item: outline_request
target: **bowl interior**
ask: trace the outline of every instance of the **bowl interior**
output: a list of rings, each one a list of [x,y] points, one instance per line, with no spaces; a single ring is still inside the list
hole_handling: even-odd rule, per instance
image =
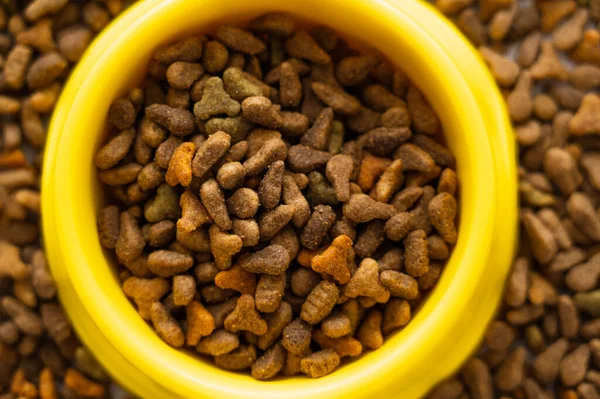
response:
[[[478,107],[463,77],[436,41],[426,34],[418,22],[385,1],[301,0],[295,1],[257,0],[250,2],[214,2],[194,0],[144,1],[131,11],[143,16],[127,21],[118,21],[101,37],[82,61],[74,76],[86,76],[75,93],[57,144],[56,160],[52,178],[61,188],[61,200],[55,209],[62,233],[70,243],[64,262],[76,291],[98,328],[133,365],[180,396],[213,397],[230,394],[236,397],[279,397],[284,388],[287,396],[300,398],[312,395],[367,397],[383,388],[401,390],[409,397],[415,392],[410,385],[399,388],[396,381],[416,381],[428,378],[424,369],[411,366],[439,341],[444,339],[444,331],[452,325],[453,309],[467,305],[461,302],[476,285],[485,265],[479,262],[488,255],[491,237],[481,233],[490,230],[494,205],[494,177],[491,152],[482,115],[472,114]],[[366,43],[387,56],[392,63],[403,69],[424,93],[442,120],[447,143],[456,156],[461,198],[460,208],[461,228],[458,243],[438,285],[408,327],[388,338],[382,349],[369,353],[323,379],[289,378],[262,384],[245,375],[222,371],[193,355],[170,348],[143,322],[122,292],[110,258],[101,250],[96,229],[96,215],[103,198],[92,160],[104,137],[107,111],[113,99],[124,93],[140,81],[148,61],[157,47],[192,33],[206,33],[225,21],[240,24],[268,11],[282,11],[314,24],[327,25],[358,43]]]

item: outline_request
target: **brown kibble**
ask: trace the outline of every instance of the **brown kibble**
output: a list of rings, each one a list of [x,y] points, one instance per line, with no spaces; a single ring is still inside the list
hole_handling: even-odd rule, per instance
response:
[[[572,352],[563,357],[560,363],[560,377],[563,384],[567,386],[574,386],[582,382],[588,369],[588,365],[590,358],[590,348],[585,344],[580,345]]]
[[[541,13],[541,29],[545,32],[551,32],[560,21],[574,12],[576,8],[576,2],[571,0],[560,0],[562,1],[542,2],[538,5]]]
[[[383,343],[383,337],[381,329],[383,315],[379,310],[371,309],[361,324],[357,332],[357,337],[364,348],[377,349],[381,347]]]
[[[286,356],[286,352],[282,345],[278,343],[266,350],[264,354],[260,357],[252,364],[251,373],[254,378],[260,380],[267,380],[276,376],[283,367]]]
[[[299,318],[288,324],[283,330],[282,344],[286,350],[290,353],[298,355],[304,355],[310,347],[312,327]]]
[[[583,291],[587,291],[591,290],[597,286],[599,276],[600,276],[600,255],[595,255],[587,262],[574,267],[566,275],[565,282],[568,288],[575,292]]]
[[[598,116],[600,109],[600,97],[599,95],[591,93],[584,96],[578,111],[569,122],[569,130],[573,135],[580,136],[591,134],[596,134],[600,133],[600,120]]]
[[[239,68],[229,67],[223,74],[223,81],[226,92],[235,100],[240,102],[249,97],[264,95],[268,97],[268,95],[264,93],[261,87],[257,84]]]
[[[184,344],[184,334],[179,324],[168,311],[160,302],[154,302],[151,306],[151,317],[153,326],[159,336],[168,344],[176,348],[181,348]]]
[[[564,81],[568,80],[568,72],[558,57],[551,42],[547,41],[541,42],[541,53],[536,63],[532,65],[529,71],[532,77],[537,80],[548,79],[554,79]]]
[[[515,329],[505,322],[500,320],[496,320],[491,323],[486,333],[485,338],[485,342],[491,349],[496,350],[504,350],[510,347],[511,343],[516,339],[516,333]]]
[[[131,128],[135,122],[136,112],[134,107],[130,100],[126,98],[119,98],[112,103],[109,109],[108,118],[109,122],[118,129],[122,130]]]
[[[259,243],[260,235],[260,229],[258,223],[253,219],[243,220],[245,219],[233,219],[233,233],[238,236],[242,239],[242,243],[244,247],[251,247]]]
[[[388,301],[390,293],[384,285],[383,286],[379,279],[379,267],[376,261],[370,258],[366,258],[360,263],[359,267],[346,286],[343,293],[347,296],[353,298],[360,296],[364,296],[373,298],[379,303],[384,303]]]
[[[354,166],[352,158],[348,155],[339,154],[334,156],[327,162],[326,172],[327,178],[332,184],[335,189],[337,200],[341,202],[347,202],[350,198],[350,179],[352,175]]]
[[[378,127],[366,133],[361,139],[366,140],[364,143],[365,148],[376,155],[381,156],[388,156],[399,145],[408,140],[411,136],[411,132],[409,128],[405,127],[397,127],[393,128],[385,127]]]
[[[196,292],[196,283],[193,277],[188,275],[179,275],[173,277],[173,298],[175,306],[187,306],[192,300]]]
[[[386,223],[384,228],[387,238],[393,241],[397,242],[401,240],[414,228],[413,217],[410,213],[404,212],[398,212],[389,219]]]
[[[221,229],[225,231],[230,230],[233,225],[229,216],[223,193],[219,185],[215,179],[210,179],[202,184],[200,191],[200,197],[210,216],[216,225]]]
[[[239,260],[238,264],[245,270],[252,273],[262,273],[275,276],[283,274],[288,267],[290,262],[289,252],[283,247],[279,245],[271,245],[246,257]]]
[[[499,389],[505,392],[511,392],[518,388],[523,382],[525,375],[525,366],[526,350],[522,346],[518,346],[508,354],[506,358],[498,368],[494,376],[494,383]]]
[[[564,51],[568,51],[577,45],[583,38],[583,34],[584,28],[588,20],[588,10],[584,9],[577,9],[570,19],[566,21],[559,27],[553,31],[552,37],[554,46],[559,50]]]
[[[226,66],[229,59],[229,53],[226,47],[217,41],[209,41],[204,45],[204,49],[203,53],[202,58],[203,65],[207,72],[211,74],[217,74],[221,72]]]
[[[506,100],[511,118],[514,122],[522,122],[527,120],[531,115],[533,108],[533,102],[530,91],[531,91],[532,81],[531,74],[527,71],[523,71],[520,75],[513,91],[508,96]]]
[[[170,277],[185,272],[193,266],[193,258],[192,256],[177,252],[168,250],[158,250],[151,253],[148,257],[148,268],[155,274],[162,277]]]
[[[286,278],[284,274],[275,276],[266,274],[262,274],[260,278],[256,289],[255,300],[257,309],[264,313],[271,313],[277,310],[280,304],[284,294],[286,282]]]
[[[542,383],[548,384],[554,381],[558,375],[559,371],[559,367],[561,360],[568,350],[568,340],[562,338],[548,346],[546,350],[538,355],[533,362],[533,367],[536,378]]]
[[[166,79],[171,87],[178,90],[189,90],[195,81],[196,82],[204,73],[204,69],[201,64],[178,61],[169,65],[166,71]]]
[[[544,159],[544,170],[549,179],[558,186],[558,187],[564,195],[570,195],[580,186],[583,180],[575,161],[569,152],[561,148],[553,147],[546,152]]]
[[[158,302],[170,289],[170,283],[166,280],[162,278],[158,278],[148,279],[136,277],[129,277],[123,284],[123,290],[125,295],[133,299],[137,306],[140,316],[145,320],[150,320],[151,316],[151,307],[154,302]]]
[[[279,66],[280,76],[279,82],[280,86],[280,100],[283,107],[294,107],[300,104],[302,97],[302,85],[298,74],[289,62],[284,62]]]
[[[299,31],[285,42],[285,50],[291,57],[305,60],[322,65],[331,63],[331,58],[306,31]]]
[[[31,48],[25,45],[19,44],[14,46],[8,54],[5,62],[3,74],[5,84],[12,89],[19,90],[23,87],[27,70],[31,61],[33,52]]]
[[[254,345],[248,345],[246,346],[242,346],[231,352],[225,354],[219,355],[215,357],[215,364],[219,367],[227,370],[236,371],[244,370],[250,368],[256,359],[257,354]]]
[[[321,280],[320,275],[310,269],[304,268],[299,268],[294,270],[291,276],[290,283],[290,287],[292,291],[296,296],[304,298],[309,295],[312,290],[318,285]]]
[[[295,22],[290,18],[285,15],[276,13],[270,13],[258,17],[252,20],[249,24],[249,29],[263,33],[280,37],[286,37],[291,35],[295,29]]]
[[[310,264],[312,269],[319,273],[326,273],[332,276],[335,280],[341,284],[346,284],[350,279],[350,272],[348,265],[354,260],[354,253],[352,249],[352,241],[347,235],[340,235],[334,239],[330,246],[323,252],[313,257]]]
[[[514,84],[519,74],[519,66],[511,60],[500,55],[488,47],[481,47],[480,50],[481,55],[490,67],[494,76],[499,84],[502,86],[509,87]]]
[[[594,240],[600,240],[600,220],[595,211],[593,204],[588,196],[580,192],[574,192],[569,198],[566,205],[567,211],[569,215],[577,227],[586,235]]]
[[[226,270],[230,268],[232,263],[232,257],[241,250],[243,243],[241,238],[234,234],[229,234],[223,231],[216,225],[211,225],[209,229],[210,243],[210,248],[215,260],[215,263],[219,270]]]
[[[322,82],[313,82],[311,86],[313,91],[321,101],[327,105],[337,113],[344,115],[355,115],[360,111],[361,107],[360,101],[351,95],[339,88]]]
[[[484,45],[487,41],[487,29],[482,23],[476,12],[473,8],[467,8],[460,13],[456,22],[457,26],[467,37],[474,45]]]
[[[301,364],[301,371],[312,378],[320,378],[329,374],[340,364],[340,357],[333,349],[325,349],[302,359]]]
[[[526,233],[530,240],[533,253],[537,260],[543,263],[549,263],[557,252],[557,247],[556,242],[552,233],[532,212],[525,212],[522,216],[522,222]]]
[[[588,90],[596,88],[600,85],[600,67],[595,65],[587,64],[576,65],[570,72],[569,79],[570,83],[577,88],[581,90]]]
[[[245,30],[227,25],[223,25],[216,31],[216,38],[226,46],[231,49],[245,54],[254,55],[261,53],[266,50],[266,45],[259,39],[251,33]]]
[[[379,63],[379,57],[374,54],[366,54],[368,55],[354,56],[349,56],[339,61],[336,68],[336,76],[340,83],[345,86],[355,86],[364,81],[367,77]]]
[[[427,272],[429,264],[428,246],[427,237],[423,230],[416,230],[409,233],[407,237],[404,240],[405,251],[406,255],[405,262],[405,267],[408,274],[414,277],[418,277],[423,275]]]
[[[216,178],[222,188],[229,190],[233,190],[242,186],[244,182],[246,175],[245,170],[243,166],[240,162],[228,162],[219,168]]]
[[[580,321],[578,312],[577,307],[570,296],[562,295],[558,298],[558,313],[562,335],[567,338],[574,338],[578,333],[580,325]]]
[[[327,234],[328,231],[335,221],[336,219],[336,215],[330,206],[324,205],[317,205],[314,209],[300,237],[300,241],[303,246],[311,250],[317,249]]]
[[[216,132],[208,137],[198,148],[192,162],[192,169],[194,176],[201,177],[205,175],[217,162],[220,158],[224,156],[231,145],[231,138],[226,132]]]
[[[340,338],[347,335],[351,333],[351,325],[350,320],[346,314],[342,313],[334,313],[329,316],[322,322],[321,329],[325,335],[331,338]]]
[[[339,295],[339,291],[335,284],[325,281],[321,281],[311,292],[302,306],[302,311],[300,315],[302,319],[311,324],[317,324],[327,317],[337,302]]]
[[[229,353],[239,347],[239,340],[237,335],[225,330],[220,329],[215,331],[200,341],[196,347],[196,351],[203,354],[207,354],[213,356],[217,356]]]
[[[338,338],[331,338],[325,335],[322,330],[315,330],[312,335],[314,341],[323,349],[332,349],[341,357],[349,356],[353,357],[361,354],[363,349],[362,344],[356,339],[350,336],[346,336]]]
[[[176,108],[172,108],[164,104],[153,104],[148,106],[145,111],[147,116],[155,123],[169,130],[174,135],[180,137],[192,134],[195,128],[195,123],[193,115],[188,110]]]
[[[225,318],[224,325],[227,330],[232,332],[236,332],[241,330],[248,331],[260,336],[266,333],[268,329],[267,323],[255,309],[255,303],[253,297],[250,295],[245,294],[238,299],[236,308]]]
[[[277,161],[281,161],[285,160],[288,154],[288,150],[284,142],[278,138],[272,138],[274,139],[267,140],[254,155],[248,154],[248,159],[243,163],[247,176],[253,176],[257,175],[273,163]]]
[[[0,305],[21,331],[29,335],[40,336],[43,332],[45,323],[43,323],[39,315],[31,310],[19,300],[10,296],[4,296],[0,301]]]
[[[332,135],[333,129],[334,114],[332,108],[324,108],[317,117],[312,127],[303,134],[300,140],[301,144],[320,151],[327,150],[331,135]]]
[[[404,181],[404,176],[402,172],[405,168],[404,160],[396,159],[386,168],[369,194],[374,200],[384,203],[389,201],[389,200],[397,191],[402,185]]]
[[[292,222],[295,227],[300,228],[306,224],[310,216],[310,206],[307,201],[294,177],[290,174],[284,175],[282,197],[284,203],[294,207],[294,213],[292,218]]]
[[[290,169],[296,172],[308,173],[327,164],[332,155],[327,152],[316,150],[301,144],[297,145],[293,146],[289,149],[287,161]]]
[[[131,261],[140,256],[146,244],[139,228],[138,222],[129,212],[123,212],[120,216],[120,221],[119,234],[115,244],[115,251],[120,261],[123,262]]]
[[[455,225],[455,219],[457,212],[457,205],[456,200],[452,195],[445,193],[441,193],[434,197],[429,203],[428,208],[428,212],[431,222],[447,244],[455,244],[457,239],[457,233]]]
[[[100,398],[105,396],[105,388],[103,385],[94,382],[70,367],[66,372],[64,380],[64,385],[65,387],[78,395],[83,397]]]
[[[283,228],[287,225],[294,215],[295,211],[295,207],[291,205],[280,205],[273,210],[262,213],[258,221],[260,232],[260,237],[261,241],[269,241]]]
[[[492,380],[488,366],[483,361],[476,357],[473,357],[467,361],[461,372],[466,384],[473,396],[482,399],[490,399],[494,398],[492,384]]]
[[[190,191],[186,190],[181,196],[180,201],[182,216],[177,222],[177,229],[185,233],[190,233],[206,223],[212,222],[212,219],[201,201]]]
[[[261,204],[264,208],[268,210],[276,208],[280,200],[283,183],[283,178],[285,169],[285,165],[283,161],[281,160],[274,162],[270,165],[259,186],[258,193]]]
[[[534,97],[533,104],[533,109],[534,113],[539,119],[546,120],[552,120],[558,111],[558,107],[556,103],[552,98],[552,97],[546,94],[539,94]]]
[[[55,52],[49,52],[51,53],[44,54],[38,57],[31,65],[28,70],[26,77],[27,84],[30,89],[41,89],[50,85],[64,72],[68,65],[67,60],[61,55]]]
[[[194,300],[189,303],[186,308],[187,331],[186,332],[186,344],[189,346],[196,346],[202,337],[209,336],[215,328],[215,320],[212,314],[198,301]]]
[[[232,215],[244,219],[253,217],[256,213],[260,204],[258,194],[253,190],[246,187],[242,187],[234,192],[226,201],[227,211]]]
[[[360,166],[360,170],[357,182],[363,192],[368,192],[372,188],[376,181],[392,162],[389,159],[385,158],[376,157],[368,153],[365,153]]]
[[[245,99],[242,103],[242,109],[244,117],[253,123],[272,129],[277,129],[282,125],[282,120],[278,106],[272,104],[271,100],[269,98],[262,96],[252,96]]]
[[[388,219],[396,213],[396,209],[391,205],[379,202],[364,194],[352,194],[349,201],[343,205],[343,212],[344,216],[353,221],[361,223],[367,222],[376,219]]]
[[[70,62],[78,62],[91,41],[93,37],[93,32],[88,27],[80,25],[73,25],[61,30],[57,34],[57,42],[60,53],[64,55]]]
[[[380,277],[381,283],[389,289],[391,295],[405,299],[415,299],[418,295],[419,285],[416,279],[406,274],[391,270],[386,270],[381,272]]]

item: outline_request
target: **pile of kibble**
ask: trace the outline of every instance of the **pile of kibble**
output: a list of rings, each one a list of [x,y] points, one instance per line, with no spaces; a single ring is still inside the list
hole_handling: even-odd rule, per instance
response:
[[[105,397],[110,381],[88,352],[78,341],[56,298],[56,288],[47,267],[40,234],[40,206],[39,181],[42,152],[46,138],[47,124],[64,81],[94,36],[127,5],[121,0],[69,2],[65,0],[36,0],[31,2],[6,0],[0,3],[0,286],[0,395],[1,399],[24,398],[40,398],[44,399],[90,397]]]
[[[596,256],[599,240],[597,210],[600,200],[600,137],[600,99],[597,94],[600,83],[600,0],[436,0],[435,5],[453,20],[487,59],[507,99],[520,149],[520,184],[523,208],[521,250],[508,285],[502,311],[491,325],[481,350],[455,375],[429,393],[430,399],[539,399],[594,399],[600,397],[600,292],[598,282],[600,255]],[[64,397],[108,397],[103,385],[107,380],[84,349],[78,345],[54,297],[38,237],[38,201],[39,155],[43,143],[48,117],[68,72],[96,32],[124,7],[122,0],[68,2],[64,0],[36,0],[32,2],[5,0],[0,3],[0,109],[3,121],[0,131],[0,236],[2,241],[0,255],[0,398],[47,398]],[[51,70],[50,76],[35,84],[37,71]],[[21,277],[13,275],[14,264],[23,265]],[[516,48],[516,63],[507,57]],[[251,73],[251,61],[244,70]]]
[[[419,91],[378,53],[357,53],[327,27],[297,30],[294,21],[283,15],[268,14],[251,20],[247,30],[224,25],[208,36],[192,36],[159,49],[150,63],[148,75],[141,85],[113,103],[108,113],[110,133],[95,158],[99,178],[109,195],[109,205],[101,211],[98,219],[101,244],[114,251],[122,271],[123,290],[164,341],[176,348],[186,347],[213,358],[216,366],[229,370],[250,370],[253,377],[261,380],[303,373],[314,378],[330,374],[342,360],[382,346],[385,335],[405,325],[436,282],[456,240],[457,182],[452,154],[441,144],[441,124]]]

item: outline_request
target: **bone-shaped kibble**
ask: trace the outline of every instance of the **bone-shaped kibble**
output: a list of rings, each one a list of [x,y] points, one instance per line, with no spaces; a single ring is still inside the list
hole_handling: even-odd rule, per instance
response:
[[[201,100],[194,105],[194,115],[200,120],[206,120],[213,116],[225,114],[230,117],[234,117],[240,113],[241,107],[240,103],[231,98],[229,94],[225,91],[223,81],[218,77],[210,77],[205,83]]]
[[[377,302],[382,303],[387,302],[391,294],[381,282],[379,278],[379,267],[376,260],[369,258],[365,258],[360,264],[358,269],[352,277],[345,288],[344,293],[347,297],[355,298],[359,296],[365,296],[373,298]]]
[[[243,294],[247,294],[254,295],[256,288],[256,278],[255,274],[248,272],[240,267],[239,264],[227,270],[221,271],[216,275],[214,281],[217,286],[223,289],[232,289]]]
[[[579,108],[579,109],[569,123],[569,129],[572,134],[579,136],[591,134],[600,134],[600,96],[594,93],[588,93],[583,99]]]
[[[161,184],[157,190],[156,197],[147,202],[144,211],[144,216],[148,222],[152,223],[167,219],[178,219],[181,215],[181,209],[179,203],[179,197],[174,188],[167,184]]]
[[[241,238],[234,234],[229,234],[221,230],[217,225],[214,224],[209,227],[210,244],[210,248],[215,260],[216,266],[221,270],[225,270],[231,267],[232,261],[232,257],[242,249],[243,242]]]
[[[0,277],[4,278],[8,277],[14,280],[22,280],[26,278],[30,275],[30,270],[21,259],[19,248],[8,242],[0,239]]]
[[[267,332],[268,328],[267,322],[260,316],[255,307],[255,303],[253,298],[251,295],[243,294],[237,301],[236,309],[225,318],[224,325],[227,330],[231,332],[244,331],[249,331],[259,336],[264,334]]]
[[[196,346],[202,337],[210,335],[215,328],[215,321],[213,316],[199,301],[193,300],[186,308],[186,318],[187,322],[186,339],[186,344],[189,346]]]
[[[348,265],[354,260],[354,252],[352,249],[352,241],[347,235],[340,235],[334,239],[330,246],[323,252],[313,257],[310,264],[312,269],[319,273],[326,273],[332,276],[339,284],[346,284],[350,279],[350,272]]]
[[[160,300],[170,289],[170,284],[168,280],[158,277],[151,279],[147,279],[136,277],[129,277],[123,284],[123,290],[126,296],[133,299],[137,306],[140,316],[145,320],[150,320],[151,308],[152,303]]]

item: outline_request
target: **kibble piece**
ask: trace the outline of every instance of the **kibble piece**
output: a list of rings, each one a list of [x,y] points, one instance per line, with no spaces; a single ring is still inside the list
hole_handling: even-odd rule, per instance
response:
[[[524,213],[522,216],[522,222],[526,232],[531,241],[532,246],[532,250],[536,259],[542,263],[549,263],[557,252],[557,246],[553,235],[550,231],[536,216],[529,212]]]
[[[247,345],[245,346],[241,346],[234,350],[228,353],[216,356],[214,360],[216,365],[221,368],[228,370],[237,371],[249,369],[256,359],[257,355],[255,347],[252,345]]]
[[[181,328],[177,322],[164,306],[159,302],[154,302],[151,307],[151,312],[152,324],[159,335],[165,342],[174,347],[178,348],[184,346],[184,334]]]
[[[357,337],[364,348],[377,349],[381,347],[383,343],[383,337],[381,329],[383,315],[379,310],[371,309],[361,324],[357,332]]]
[[[229,269],[221,271],[214,277],[214,281],[217,286],[223,289],[232,289],[243,294],[247,294],[254,295],[256,288],[256,276],[252,273],[248,272],[240,267],[238,264]]]
[[[577,112],[569,123],[569,130],[574,135],[598,134],[600,131],[600,120],[597,116],[600,108],[600,96],[593,93],[591,93],[584,96],[581,102],[581,104]]]
[[[541,43],[541,52],[536,63],[530,67],[530,72],[532,77],[537,80],[544,79],[554,79],[564,81],[568,79],[568,72],[555,52],[553,44],[547,40]]]
[[[436,196],[429,202],[428,209],[428,214],[432,224],[440,234],[444,241],[450,244],[455,244],[457,239],[457,233],[455,225],[455,219],[457,212],[457,204],[455,199],[452,195],[445,193],[441,193]]]
[[[123,212],[120,216],[119,234],[115,244],[115,250],[119,259],[123,262],[130,261],[138,257],[142,252],[145,246],[145,242],[140,231],[137,220],[128,212]]]
[[[239,347],[239,340],[238,336],[228,331],[222,329],[218,329],[203,339],[196,345],[196,351],[203,354],[207,354],[213,356],[217,356],[229,353]]]
[[[249,32],[238,28],[226,25],[222,25],[217,31],[216,38],[232,50],[251,55],[259,54],[266,50],[266,45],[259,39]]]
[[[566,151],[557,147],[553,147],[546,152],[544,159],[544,170],[549,179],[558,186],[561,191],[566,195],[570,195],[579,187],[583,180],[583,179],[572,156]]]
[[[514,122],[522,122],[527,120],[530,116],[533,109],[533,101],[530,93],[532,84],[532,79],[531,74],[527,71],[523,71],[520,75],[513,91],[508,96],[506,100],[511,118]]]
[[[223,231],[216,225],[212,225],[209,229],[210,243],[210,249],[214,257],[216,266],[221,270],[225,270],[230,268],[232,264],[232,257],[242,249],[242,239],[238,236],[234,234],[229,234]]]
[[[318,273],[326,273],[332,276],[335,280],[341,284],[346,284],[350,279],[350,271],[348,265],[354,260],[354,252],[352,249],[352,241],[347,235],[340,235],[334,239],[330,246],[323,252],[313,257],[311,261],[311,268]]]
[[[341,89],[325,83],[319,82],[313,82],[311,87],[318,98],[330,107],[336,112],[345,115],[355,115],[361,110],[361,104],[356,98],[345,92]]]
[[[511,392],[518,388],[522,384],[525,374],[525,364],[526,350],[520,346],[511,351],[510,353],[502,363],[495,373],[494,378],[495,385],[501,390],[505,392]]]
[[[343,210],[344,216],[353,221],[361,223],[367,222],[376,219],[388,219],[396,213],[396,209],[391,205],[379,202],[364,194],[352,194],[349,201],[343,206]]]
[[[382,284],[388,288],[391,295],[405,299],[415,299],[418,295],[419,285],[415,279],[409,275],[392,270],[386,270],[381,272],[380,277]]]
[[[158,250],[151,253],[148,257],[148,266],[153,273],[162,277],[169,277],[185,272],[193,266],[193,258],[189,255],[173,251],[165,250]]]
[[[312,378],[320,378],[332,372],[340,363],[340,358],[338,354],[331,349],[326,349],[315,353],[301,360],[301,371]]]
[[[201,201],[190,191],[186,190],[182,195],[180,199],[180,203],[182,215],[180,219],[177,222],[177,229],[183,231],[181,232],[189,233],[206,223],[212,222],[212,219]]]
[[[566,205],[567,211],[576,225],[585,234],[589,237],[595,240],[600,239],[600,220],[594,209],[594,207],[589,197],[584,194],[579,192],[574,192],[569,198]]]
[[[195,124],[193,116],[188,110],[176,108],[172,108],[163,104],[152,104],[146,108],[146,115],[154,122],[167,129],[176,136],[181,137],[191,134],[195,128]]]
[[[126,295],[134,300],[138,308],[138,311],[141,317],[145,320],[150,320],[151,316],[151,306],[154,302],[158,302],[170,289],[170,284],[167,280],[160,278],[147,279],[136,277],[130,277],[123,283],[123,290]]]
[[[194,176],[201,177],[205,175],[229,149],[231,145],[231,138],[226,132],[217,132],[217,133],[210,135],[198,148],[192,162],[192,171]]]
[[[480,50],[481,55],[491,68],[492,72],[498,83],[502,86],[512,86],[515,82],[519,74],[519,66],[508,58],[505,58],[491,49],[486,47],[481,47]]]
[[[314,209],[300,237],[300,241],[303,246],[311,250],[317,249],[321,243],[330,228],[336,220],[336,215],[330,206],[322,205],[317,205]]]
[[[350,56],[343,59],[337,64],[336,71],[336,76],[341,84],[345,86],[354,86],[359,84],[365,80],[365,79],[379,63],[379,57],[374,54],[367,54],[369,55],[355,56]]]
[[[262,206],[267,210],[274,209],[279,203],[282,189],[285,166],[284,162],[280,160],[272,163],[269,167],[262,180],[261,181],[258,191],[259,198]]]
[[[412,120],[412,124],[417,131],[424,134],[432,135],[439,131],[440,127],[440,122],[436,114],[426,101],[422,94],[413,86],[411,86],[408,91],[407,98],[407,104]]]
[[[295,213],[295,207],[291,205],[280,205],[272,210],[264,213],[260,216],[258,221],[260,232],[260,237],[261,241],[269,241],[285,226],[290,222]]]
[[[379,303],[383,303],[387,302],[390,296],[390,292],[388,290],[381,282],[379,278],[379,267],[376,261],[370,258],[365,258],[360,264],[358,269],[351,278],[349,283],[346,286],[343,293],[347,296],[353,298],[360,296],[364,296],[373,298]]]
[[[583,39],[583,31],[587,21],[588,21],[588,11],[584,9],[580,9],[575,12],[571,18],[564,23],[558,28],[553,31],[553,43],[556,48],[563,51],[568,51],[577,45]]]
[[[546,350],[538,355],[535,359],[533,365],[535,375],[538,380],[543,383],[550,383],[555,380],[559,372],[559,367],[561,360],[568,350],[568,341],[563,338],[548,346]]]
[[[15,90],[20,90],[24,85],[26,73],[32,58],[33,50],[29,47],[22,44],[18,44],[12,48],[7,57],[4,67],[3,75],[7,86]]]
[[[404,161],[400,159],[396,159],[387,167],[369,194],[372,198],[379,202],[386,203],[395,194],[402,185],[404,181],[404,176],[403,171],[405,167]]]
[[[306,224],[310,216],[310,207],[297,182],[291,174],[285,174],[283,182],[283,186],[282,197],[284,204],[292,206],[295,209],[292,217],[292,222],[295,227],[300,228]]]
[[[266,322],[255,309],[255,303],[253,297],[250,295],[245,294],[238,299],[236,308],[225,318],[224,325],[228,331],[235,332],[242,330],[251,332],[258,335],[263,335],[269,330]]]
[[[274,139],[267,140],[254,155],[248,154],[248,159],[243,164],[244,167],[248,176],[255,176],[261,172],[274,162],[285,159],[288,154],[288,150],[284,142],[278,138],[272,138]]]
[[[267,380],[272,378],[280,372],[284,364],[286,356],[286,352],[281,344],[276,344],[271,347],[260,357],[252,364],[251,373],[253,377],[259,380]]]
[[[326,172],[327,178],[332,184],[335,189],[337,200],[341,202],[347,202],[350,198],[350,179],[352,175],[354,165],[352,158],[348,155],[339,154],[334,156],[327,162]]]
[[[328,64],[331,60],[330,56],[324,51],[306,31],[299,31],[285,42],[285,48],[287,52],[291,57],[306,60],[318,64]]]
[[[317,324],[329,315],[329,314],[337,302],[339,295],[339,291],[335,284],[326,281],[322,281],[313,289],[302,306],[301,318],[311,324]]]
[[[590,357],[590,350],[588,345],[583,344],[579,346],[572,352],[563,357],[560,363],[560,377],[563,384],[567,386],[574,386],[582,382],[587,371]]]
[[[256,305],[258,310],[265,313],[272,313],[278,309],[284,294],[286,282],[285,275],[271,276],[273,275],[263,274],[260,278],[257,287],[255,297]]]
[[[481,360],[476,357],[473,357],[467,361],[466,365],[463,368],[461,373],[470,391],[476,397],[484,399],[490,399],[494,397],[493,395],[492,380],[488,366]]]
[[[202,337],[209,336],[215,328],[215,321],[213,316],[199,301],[194,300],[186,306],[186,318],[187,322],[186,339],[186,344],[189,346],[196,346]]]
[[[242,259],[238,263],[243,269],[253,273],[263,273],[275,276],[280,275],[285,272],[290,262],[289,252],[283,247],[279,245],[271,245]]]
[[[176,148],[170,161],[168,169],[165,175],[165,179],[169,185],[173,186],[180,184],[186,188],[191,183],[192,177],[192,158],[194,154],[195,148],[194,144],[190,142],[185,142]]]

